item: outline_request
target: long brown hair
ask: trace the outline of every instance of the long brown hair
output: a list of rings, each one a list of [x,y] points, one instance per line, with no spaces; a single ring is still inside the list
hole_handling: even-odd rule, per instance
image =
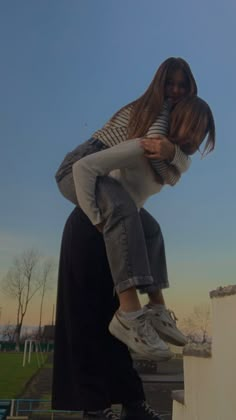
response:
[[[183,151],[188,154],[192,154],[197,151],[206,137],[205,149],[200,153],[204,156],[213,150],[215,146],[215,126],[213,114],[208,104],[204,100],[197,96],[189,96],[178,102],[171,114],[170,119],[170,124],[169,139],[180,146]]]
[[[114,115],[112,119],[118,115],[120,111],[127,107],[132,105],[133,107],[128,127],[128,138],[140,137],[144,135],[160,113],[162,109],[164,101],[164,94],[166,82],[169,76],[180,69],[183,72],[186,78],[186,82],[187,90],[186,95],[197,95],[197,85],[189,65],[184,59],[180,58],[170,57],[161,64],[157,70],[151,83],[147,89],[139,98],[125,106]]]

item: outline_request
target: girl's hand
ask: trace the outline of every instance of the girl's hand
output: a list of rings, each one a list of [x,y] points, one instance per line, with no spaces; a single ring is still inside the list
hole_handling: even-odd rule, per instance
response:
[[[141,146],[144,150],[144,156],[150,159],[152,159],[167,160],[171,162],[174,158],[175,152],[175,147],[173,143],[169,141],[166,137],[161,135],[158,135],[154,138],[143,138],[141,141]]]

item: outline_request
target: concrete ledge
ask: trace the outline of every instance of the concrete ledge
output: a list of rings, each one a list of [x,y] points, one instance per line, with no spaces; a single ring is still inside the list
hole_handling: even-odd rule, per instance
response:
[[[184,382],[184,378],[183,373],[178,373],[180,374],[161,374],[163,375],[155,374],[140,374],[141,379],[143,382],[144,383],[161,383],[168,382],[166,383],[179,382]]]
[[[186,344],[183,350],[183,355],[188,356],[193,356],[198,357],[209,358],[212,356],[211,349],[211,344],[207,343],[201,344],[195,343]]]
[[[214,290],[209,293],[210,297],[210,298],[221,297],[228,296],[236,294],[236,285],[231,285],[223,287],[218,287],[218,288]]]
[[[174,390],[173,392],[172,390],[171,397],[172,395],[172,400],[174,400],[184,405],[184,390]]]
[[[8,416],[7,415],[6,420],[28,420],[28,416]]]

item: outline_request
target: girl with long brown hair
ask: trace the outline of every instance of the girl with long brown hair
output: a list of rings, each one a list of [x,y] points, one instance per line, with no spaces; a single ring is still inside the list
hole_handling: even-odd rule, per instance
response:
[[[149,359],[156,360],[165,360],[173,356],[168,347],[161,338],[178,345],[184,345],[187,340],[179,330],[165,307],[161,289],[169,286],[163,253],[163,245],[155,235],[159,227],[156,221],[144,210],[140,210],[148,197],[160,191],[164,184],[175,185],[182,173],[188,169],[190,162],[189,153],[194,153],[207,135],[207,149],[213,149],[215,141],[214,121],[210,109],[206,103],[196,96],[197,92],[196,83],[188,64],[182,58],[168,58],[158,69],[151,84],[142,96],[119,110],[102,129],[94,133],[91,139],[79,146],[65,157],[57,172],[56,177],[59,188],[63,195],[75,204],[80,206],[93,224],[102,231],[114,284],[120,303],[120,308],[114,316],[109,327],[110,332],[136,352]],[[149,294],[150,304],[142,309],[136,289]]]

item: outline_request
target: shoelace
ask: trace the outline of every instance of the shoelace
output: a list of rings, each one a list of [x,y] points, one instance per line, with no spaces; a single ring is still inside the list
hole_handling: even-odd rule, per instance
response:
[[[168,310],[165,311],[167,311],[170,317],[174,322],[176,325],[176,321],[178,321],[178,319],[175,314],[173,310],[166,309]]]
[[[159,419],[159,414],[151,407],[150,406],[147,402],[143,401],[142,403],[142,407],[143,407],[147,414],[152,415],[153,418]]]
[[[108,409],[103,410],[103,413],[105,417],[109,420],[119,420],[119,418],[110,408],[106,408]]]
[[[162,309],[161,309],[157,311],[160,315],[163,311],[176,325],[176,321],[178,321],[178,318],[176,316],[174,311],[166,308]]]
[[[140,334],[141,337],[143,332],[144,336],[149,337],[149,340],[152,341],[152,338],[155,343],[156,339],[156,333],[153,327],[149,321],[150,315],[151,317],[152,312],[151,310],[147,310],[143,315],[139,316],[138,321],[139,319],[139,325],[138,330]]]

